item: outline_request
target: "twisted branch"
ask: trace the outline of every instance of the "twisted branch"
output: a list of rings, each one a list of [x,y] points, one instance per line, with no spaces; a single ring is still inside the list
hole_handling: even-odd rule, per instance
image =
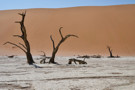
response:
[[[63,36],[61,30],[63,27],[60,27],[59,32],[62,39],[63,39]]]
[[[54,41],[52,37],[52,36],[51,34],[50,38],[53,44],[53,49],[55,49],[55,45]]]
[[[61,39],[55,48],[55,44],[51,34],[50,38],[53,44],[53,48],[52,57],[50,59],[49,63],[55,63],[54,59],[57,52],[61,44],[68,38],[72,36],[73,37],[79,38],[78,37],[77,35],[69,34],[64,37],[63,36],[61,30],[63,27],[60,27],[59,31],[61,38]]]
[[[7,42],[2,45],[10,44],[17,47],[26,53],[26,51],[21,47],[16,44],[15,44],[11,42]]]
[[[27,47],[21,43],[19,43],[19,44],[27,50]]]

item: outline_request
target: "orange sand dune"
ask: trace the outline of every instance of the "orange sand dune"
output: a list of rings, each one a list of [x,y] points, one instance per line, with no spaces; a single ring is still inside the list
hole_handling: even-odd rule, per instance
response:
[[[77,7],[70,8],[54,9],[28,9],[25,21],[25,25],[27,30],[28,36],[29,41],[30,41],[32,52],[34,55],[38,55],[42,53],[38,51],[45,51],[47,55],[51,55],[52,49],[52,43],[50,39],[50,35],[53,35],[54,40],[56,45],[60,39],[60,36],[58,30],[61,26],[64,27],[62,31],[63,35],[70,34],[75,34],[79,36],[79,38],[71,38],[64,42],[62,46],[60,48],[58,54],[59,55],[63,56],[64,55],[76,55],[93,54],[97,54],[108,55],[108,50],[107,52],[106,46],[109,45],[112,47],[114,55],[116,55],[135,56],[135,5],[121,5],[117,6],[99,6]],[[10,45],[3,46],[2,44],[7,41],[11,41],[15,43],[22,42],[22,40],[18,38],[12,36],[12,35],[21,34],[19,24],[13,22],[21,20],[21,17],[17,14],[25,10],[6,10],[4,11],[0,11],[0,55],[3,55],[20,54],[24,55],[22,51],[16,48],[12,48],[12,46]]]

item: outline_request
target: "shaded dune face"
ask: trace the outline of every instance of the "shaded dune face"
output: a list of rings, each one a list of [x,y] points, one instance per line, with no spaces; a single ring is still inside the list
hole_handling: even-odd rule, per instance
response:
[[[30,42],[32,52],[35,56],[36,55],[42,54],[38,51],[44,51],[48,54],[46,55],[51,55],[52,49],[52,43],[50,39],[50,35],[52,35],[55,42],[55,44],[57,44],[61,38],[58,31],[61,26],[63,27],[62,31],[63,35],[70,34],[74,34],[79,36],[79,38],[72,38],[72,37],[68,39],[63,43],[58,52],[58,55],[62,56],[65,55],[76,55],[93,54],[97,54],[108,55],[109,53],[106,47],[108,44],[112,47],[114,56],[115,55],[134,56],[135,54],[135,5],[122,5],[118,6],[100,6],[78,7],[71,8],[53,9],[27,9],[26,19],[25,20],[25,24],[28,36],[28,39]],[[21,34],[20,29],[20,25],[13,22],[21,20],[21,17],[17,14],[24,11],[25,10],[7,10],[5,11],[0,11],[0,55],[5,55],[12,54],[23,55],[22,51],[16,48],[14,48],[10,45],[3,46],[2,44],[7,41],[11,41],[15,43],[22,42],[21,39],[12,36],[12,35]]]

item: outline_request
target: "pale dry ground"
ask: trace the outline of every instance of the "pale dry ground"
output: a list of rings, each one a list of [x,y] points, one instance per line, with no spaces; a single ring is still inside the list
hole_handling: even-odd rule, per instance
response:
[[[0,90],[135,90],[135,57],[125,57],[114,59],[107,58],[93,59],[87,59],[85,60],[89,63],[86,65],[68,65],[67,63],[69,58],[72,58],[70,57],[58,57],[57,56],[56,61],[60,63],[60,65],[46,64],[39,64],[39,57],[34,57],[34,59],[37,63],[38,67],[39,66],[43,68],[36,68],[32,65],[27,65],[25,57],[17,57],[17,56],[14,58],[0,57]]]
[[[37,51],[44,51],[48,54],[51,55],[52,45],[52,43],[50,39],[50,35],[52,35],[56,44],[61,38],[58,31],[61,26],[64,27],[62,30],[63,35],[70,34],[75,34],[79,36],[79,39],[73,38],[68,39],[61,47],[60,51],[58,54],[63,56],[68,55],[70,56],[78,54],[82,55],[83,54],[100,54],[105,55],[109,52],[106,50],[106,46],[109,45],[113,48],[113,53],[116,55],[134,56],[135,54],[135,5],[120,5],[116,6],[99,6],[77,7],[69,8],[49,9],[45,8],[39,9],[29,9],[25,10],[27,11],[25,22],[26,30],[27,28],[28,39],[30,42],[32,52],[36,55],[40,52]],[[13,22],[21,20],[21,16],[17,14],[26,11],[24,10],[6,10],[4,11],[0,11],[0,55],[10,54],[12,53],[24,55],[22,54],[24,53],[16,49],[13,50],[10,45],[4,46],[2,44],[7,41],[11,41],[15,43],[17,43],[23,41],[18,38],[13,37],[13,35],[19,34],[20,36],[21,32],[20,29],[20,25]]]

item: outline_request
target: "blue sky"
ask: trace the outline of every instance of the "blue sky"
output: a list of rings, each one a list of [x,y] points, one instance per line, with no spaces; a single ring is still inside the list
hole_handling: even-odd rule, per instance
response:
[[[129,4],[135,4],[135,0],[0,0],[0,10],[16,9],[21,9],[36,8],[60,8],[69,7],[84,6],[103,6],[114,5]]]

